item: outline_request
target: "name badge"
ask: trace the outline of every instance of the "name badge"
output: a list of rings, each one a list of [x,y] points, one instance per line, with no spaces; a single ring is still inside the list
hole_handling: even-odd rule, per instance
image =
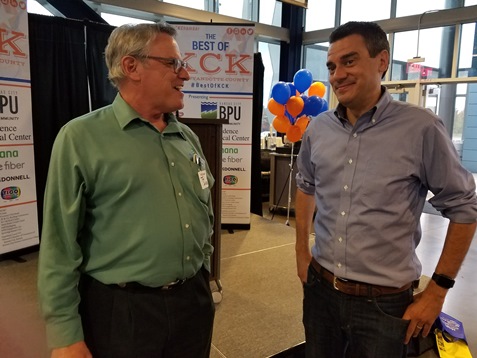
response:
[[[207,179],[207,175],[205,170],[202,170],[198,172],[198,175],[199,179],[202,189],[205,189],[209,187],[208,181]]]

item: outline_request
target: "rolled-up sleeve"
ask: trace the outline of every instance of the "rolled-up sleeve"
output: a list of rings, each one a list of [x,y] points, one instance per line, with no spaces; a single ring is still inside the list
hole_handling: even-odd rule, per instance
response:
[[[311,158],[310,133],[311,128],[308,129],[303,136],[301,145],[299,153],[297,159],[297,169],[296,182],[297,188],[306,194],[310,195],[314,195],[315,191],[314,178],[314,170]]]
[[[477,215],[477,202],[475,181],[472,174],[461,165],[457,152],[448,136],[445,128],[440,120],[436,120],[435,125],[429,128],[425,136],[423,152],[423,176],[426,180],[428,188],[434,195],[429,201],[436,210],[440,211],[443,216],[454,222],[461,223],[472,223],[476,221]]]

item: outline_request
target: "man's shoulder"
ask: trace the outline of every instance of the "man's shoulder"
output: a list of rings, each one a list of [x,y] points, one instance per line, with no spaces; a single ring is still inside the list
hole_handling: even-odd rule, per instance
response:
[[[102,107],[92,111],[79,116],[71,120],[65,124],[65,127],[80,128],[84,126],[88,126],[94,123],[98,123],[105,120],[109,120],[114,118],[114,113],[112,105],[108,105],[103,107]]]
[[[396,100],[392,100],[389,104],[385,109],[383,114],[388,114],[394,116],[402,118],[407,118],[411,120],[417,118],[431,122],[440,121],[439,117],[430,109],[410,103]]]

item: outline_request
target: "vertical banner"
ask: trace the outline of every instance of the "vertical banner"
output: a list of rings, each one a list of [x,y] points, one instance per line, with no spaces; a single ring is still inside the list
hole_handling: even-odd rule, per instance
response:
[[[39,243],[35,177],[32,122],[28,32],[28,16],[26,6],[26,1],[12,0],[1,0],[0,5],[0,254],[9,252],[35,245]]]
[[[222,211],[221,220],[222,224],[250,224],[251,157],[252,133],[253,66],[254,34],[254,25],[230,24],[210,24],[182,23],[174,25],[178,31],[177,40],[184,59],[189,65],[190,81],[186,82],[183,92],[185,93],[185,107],[180,113],[180,117],[208,120],[224,120],[229,122],[223,125],[222,152],[222,178],[215,178],[222,181]]]

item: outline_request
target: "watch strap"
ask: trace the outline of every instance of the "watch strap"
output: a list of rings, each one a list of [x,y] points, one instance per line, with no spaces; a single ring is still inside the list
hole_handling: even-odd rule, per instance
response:
[[[453,287],[455,283],[455,280],[448,276],[440,274],[438,274],[434,272],[432,276],[432,280],[436,282],[437,285],[444,288],[449,289]]]

